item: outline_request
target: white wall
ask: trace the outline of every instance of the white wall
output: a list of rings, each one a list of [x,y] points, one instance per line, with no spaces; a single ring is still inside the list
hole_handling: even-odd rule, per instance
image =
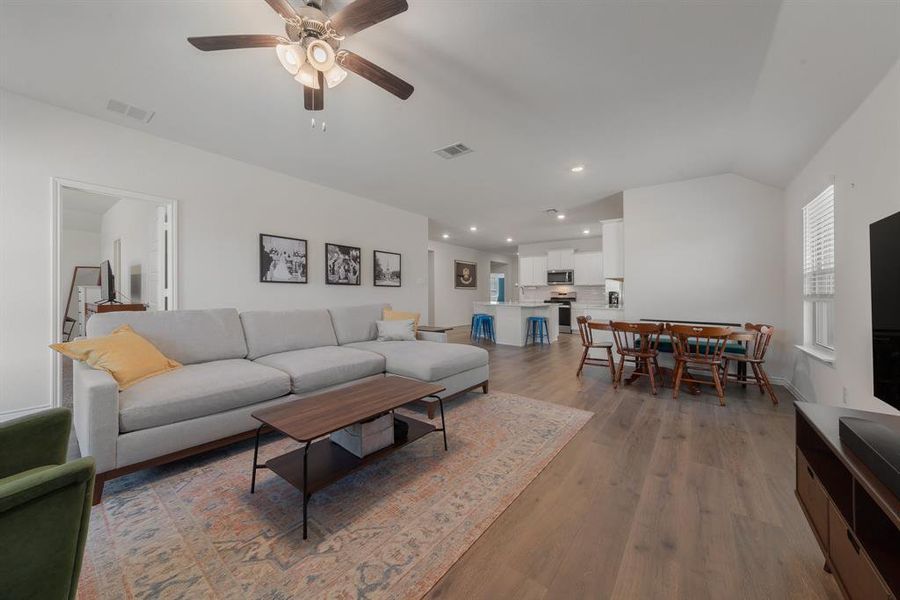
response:
[[[113,263],[114,243],[117,239],[121,241],[121,278],[115,282],[117,291],[123,296],[118,300],[125,302],[155,303],[155,296],[148,286],[151,272],[157,260],[155,239],[156,233],[157,205],[150,202],[126,198],[122,198],[101,216],[101,260],[108,260]],[[136,266],[141,268],[141,297],[137,298],[131,284],[131,269]]]
[[[870,95],[797,175],[786,189],[784,210],[785,232],[785,320],[789,328],[786,333],[791,344],[801,344],[803,340],[802,315],[802,207],[829,185],[835,184],[836,256],[835,336],[835,363],[832,367],[792,348],[790,354],[790,378],[796,392],[806,400],[842,406],[846,387],[847,405],[866,410],[899,412],[873,397],[869,252],[869,224],[900,210],[900,61]]]
[[[385,301],[400,309],[425,311],[427,221],[425,217],[274,172],[51,106],[0,89],[0,206],[3,215],[0,232],[0,415],[50,404],[53,358],[48,346],[58,325],[52,315],[51,248],[51,179],[58,177],[179,200],[179,277],[180,303],[182,308],[235,307],[240,309],[316,307]],[[262,232],[308,239],[310,284],[304,285],[258,283],[258,234]],[[363,286],[325,286],[324,281],[324,242],[349,244],[363,247]],[[402,288],[375,288],[372,284],[372,253],[375,248],[402,253],[403,283]]]
[[[510,282],[506,286],[507,301],[513,301],[518,297],[514,283],[518,277],[518,263],[515,256],[505,256],[441,242],[429,241],[428,249],[434,251],[435,269],[434,293],[435,298],[434,305],[435,310],[434,323],[441,326],[469,326],[473,312],[473,301],[490,301],[490,270],[491,261],[509,264],[508,272]],[[478,286],[477,290],[459,289],[454,288],[454,260],[460,260],[478,263],[477,274]]]
[[[624,195],[625,283],[626,298],[624,304],[626,318],[634,320],[642,318],[744,323],[749,321],[767,323],[783,329],[783,208],[781,191],[733,174],[728,174],[627,190]],[[770,355],[768,373],[775,378],[784,375],[778,357],[784,355],[785,335],[776,335]]]

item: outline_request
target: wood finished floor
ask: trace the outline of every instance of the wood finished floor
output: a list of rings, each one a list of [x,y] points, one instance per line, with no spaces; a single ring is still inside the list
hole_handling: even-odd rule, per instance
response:
[[[595,416],[432,589],[426,598],[498,599],[648,598],[715,599],[841,598],[835,582],[822,569],[824,560],[794,496],[793,399],[784,388],[776,387],[782,403],[776,408],[754,388],[729,385],[726,408],[711,395],[671,397],[670,387],[654,398],[643,380],[621,391],[613,390],[604,367],[588,367],[581,379],[574,376],[581,347],[576,336],[561,335],[559,345],[523,349],[491,345],[491,388],[592,411]],[[467,342],[466,330],[451,331],[451,341]]]

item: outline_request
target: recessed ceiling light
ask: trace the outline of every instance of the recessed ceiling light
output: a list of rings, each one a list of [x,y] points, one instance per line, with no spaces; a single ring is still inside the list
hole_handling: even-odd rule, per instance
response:
[[[472,226],[469,228],[471,232],[475,232],[477,231],[477,227],[476,226]]]
[[[571,172],[577,173],[582,172],[584,169],[584,165],[576,165],[571,168]]]
[[[559,220],[564,220],[565,218],[565,214],[559,213],[561,214],[557,214],[556,218]]]
[[[442,238],[445,239],[447,239],[451,236],[447,233],[443,233],[445,234],[442,234]]]
[[[513,240],[513,238],[509,237],[507,239],[506,237],[506,242],[509,243],[511,243]]]
[[[582,231],[584,235],[588,235],[590,234],[590,230],[589,229],[586,229]]]

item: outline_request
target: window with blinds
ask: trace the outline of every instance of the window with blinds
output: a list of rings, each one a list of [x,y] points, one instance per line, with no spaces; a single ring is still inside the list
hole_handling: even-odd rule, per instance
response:
[[[803,281],[803,293],[806,307],[809,312],[807,322],[810,328],[808,339],[817,345],[830,349],[834,349],[833,330],[833,318],[834,312],[833,301],[835,290],[835,228],[834,205],[834,186],[830,186],[803,208],[804,248]]]

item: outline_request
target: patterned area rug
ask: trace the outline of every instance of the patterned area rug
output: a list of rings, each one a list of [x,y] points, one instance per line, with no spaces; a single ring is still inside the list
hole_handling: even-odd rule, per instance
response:
[[[302,540],[301,493],[272,472],[260,470],[255,495],[248,493],[253,442],[167,466],[141,472],[107,483],[102,505],[94,507],[78,596],[83,599],[158,598],[205,598],[285,600],[291,598],[378,599],[408,599],[422,597],[567,443],[591,417],[592,413],[496,391],[488,395],[473,394],[447,404],[448,452],[444,452],[440,433],[433,433],[317,492],[310,500],[309,540]],[[297,443],[274,434],[265,437],[259,453],[262,461],[296,447]]]

